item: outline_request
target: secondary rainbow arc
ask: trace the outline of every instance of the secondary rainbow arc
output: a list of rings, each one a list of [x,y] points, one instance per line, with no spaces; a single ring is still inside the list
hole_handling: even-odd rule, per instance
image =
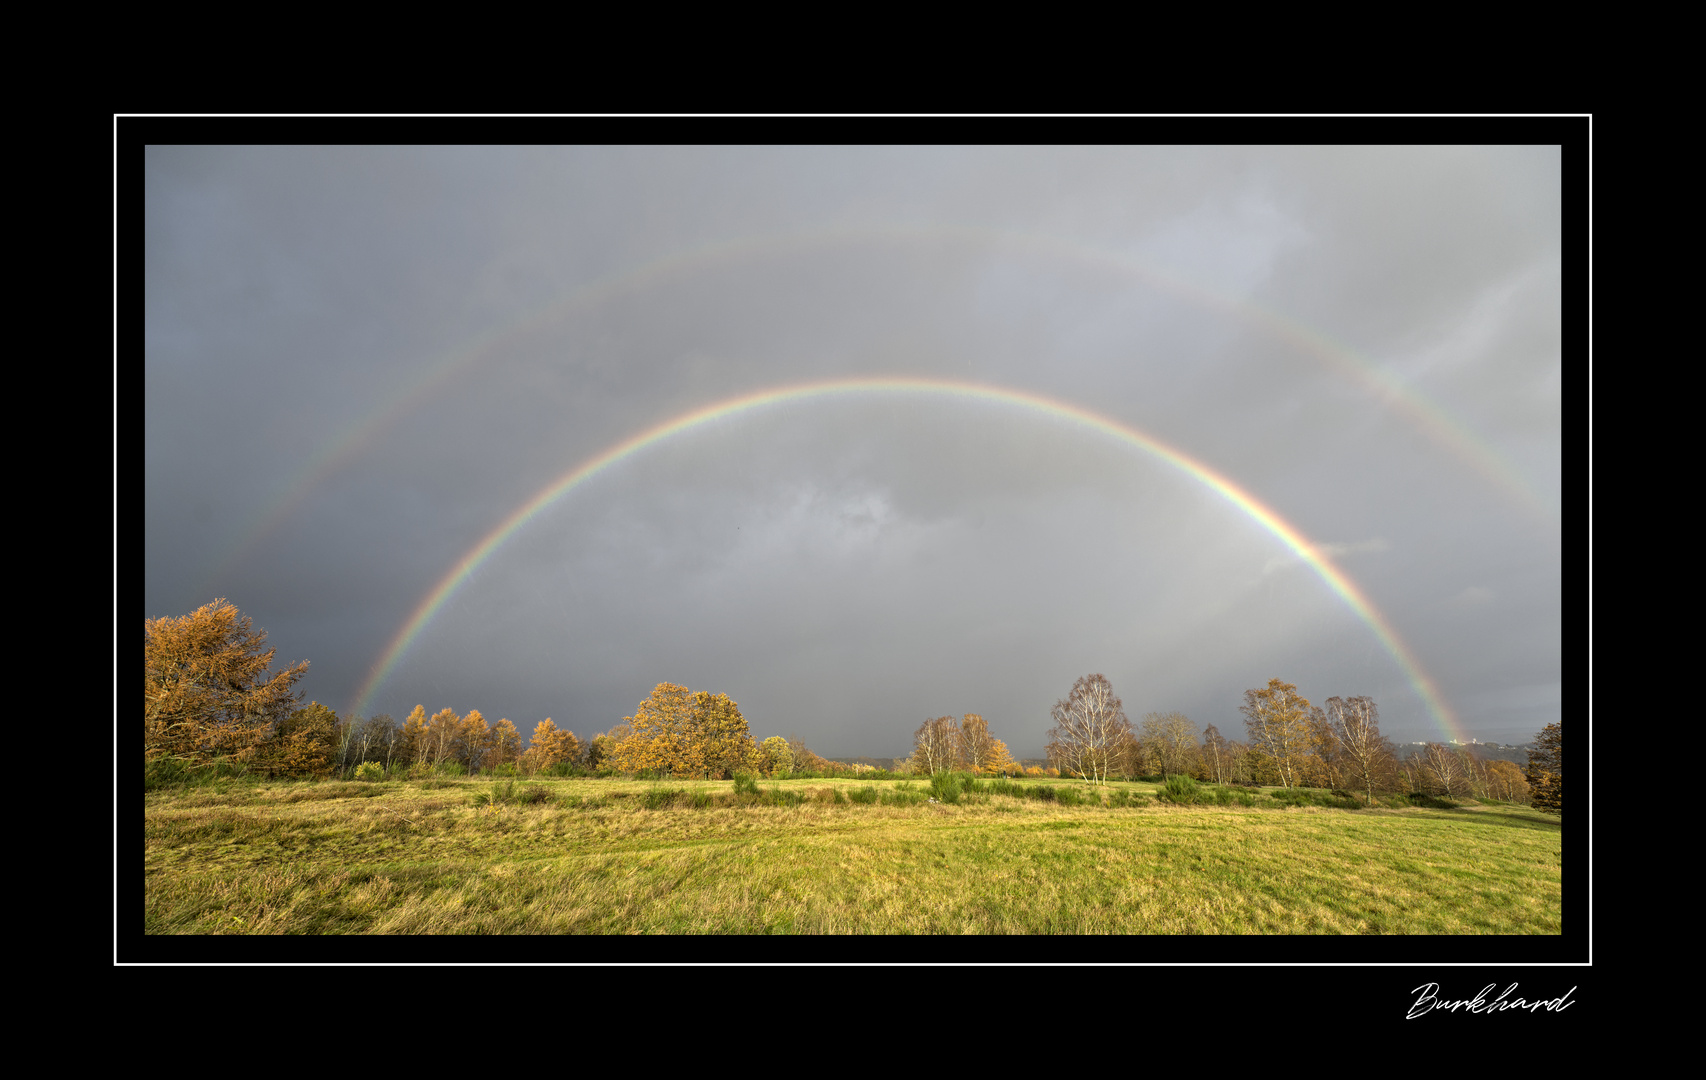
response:
[[[352,708],[361,716],[397,665],[443,605],[487,559],[544,510],[595,475],[650,446],[714,421],[773,405],[860,394],[902,394],[951,397],[1024,407],[1105,434],[1170,464],[1210,488],[1264,528],[1307,564],[1371,631],[1403,672],[1444,738],[1466,741],[1454,714],[1408,646],[1358,586],[1294,526],[1222,474],[1140,430],[1076,406],[1034,393],[990,385],[937,379],[891,378],[829,381],[760,390],[703,406],[646,428],[568,469],[520,506],[463,555],[417,605],[369,671]]]
[[[197,591],[205,592],[287,519],[324,480],[373,445],[387,429],[518,334],[572,310],[594,307],[615,297],[647,288],[671,275],[721,267],[739,259],[805,253],[836,245],[881,244],[950,239],[1010,246],[1022,252],[1078,261],[1112,273],[1132,276],[1149,287],[1221,313],[1314,359],[1354,382],[1385,405],[1399,407],[1421,431],[1489,481],[1508,491],[1531,513],[1554,527],[1559,517],[1502,454],[1418,390],[1328,335],[1262,305],[1228,296],[1152,268],[1127,254],[1111,252],[1051,236],[965,227],[935,226],[903,229],[831,229],[815,233],[736,238],[676,253],[588,282],[444,352],[414,378],[318,448],[237,535]]]

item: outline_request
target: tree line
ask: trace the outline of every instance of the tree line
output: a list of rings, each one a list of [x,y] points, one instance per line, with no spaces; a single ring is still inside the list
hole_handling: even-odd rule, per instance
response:
[[[187,770],[223,763],[266,776],[304,779],[348,774],[365,765],[388,775],[441,772],[538,774],[612,771],[663,776],[729,778],[738,770],[767,775],[857,773],[863,768],[832,763],[811,751],[798,737],[753,739],[738,705],[730,697],[661,682],[622,724],[584,739],[546,718],[535,726],[525,748],[518,727],[506,717],[489,723],[477,708],[463,715],[448,707],[431,715],[419,704],[401,724],[387,713],[363,718],[311,702],[304,706],[293,686],[309,669],[306,661],[271,672],[276,650],[266,647],[265,634],[223,597],[183,617],[145,620],[145,758],[151,769]]]
[[[1078,679],[1068,696],[1054,705],[1047,753],[1051,766],[1088,781],[1155,776],[1187,775],[1203,781],[1268,786],[1329,788],[1356,792],[1371,804],[1378,795],[1401,793],[1492,798],[1561,811],[1561,726],[1553,723],[1540,734],[1526,770],[1508,761],[1484,758],[1471,747],[1429,743],[1405,755],[1379,731],[1378,705],[1369,696],[1331,697],[1318,707],[1278,677],[1244,694],[1245,740],[1228,739],[1211,723],[1200,731],[1187,716],[1176,712],[1150,712],[1134,728],[1105,675],[1095,674]]]
[[[661,682],[621,724],[583,739],[546,718],[535,726],[525,748],[518,728],[507,718],[489,723],[477,708],[461,716],[449,707],[430,715],[418,704],[401,725],[385,714],[364,718],[341,714],[314,701],[304,706],[293,685],[307,672],[307,660],[272,673],[275,651],[235,606],[221,598],[183,617],[145,620],[145,758],[150,767],[183,770],[224,762],[271,777],[325,777],[367,766],[389,775],[445,771],[538,774],[612,771],[640,775],[728,779],[740,771],[772,776],[858,774],[865,768],[832,762],[810,751],[798,737],[754,739],[737,703],[726,695]],[[1109,778],[1184,775],[1218,783],[1349,789],[1367,800],[1395,792],[1499,798],[1561,813],[1561,724],[1550,724],[1538,736],[1527,767],[1480,757],[1469,747],[1430,743],[1404,756],[1380,731],[1377,705],[1367,696],[1329,698],[1317,707],[1278,677],[1244,694],[1245,740],[1226,739],[1212,723],[1201,731],[1181,712],[1151,712],[1134,728],[1105,675],[1081,677],[1052,710],[1047,753],[1050,771],[1104,784]],[[914,733],[913,753],[896,771],[927,775],[952,770],[1010,774],[1023,771],[980,714],[927,718]]]

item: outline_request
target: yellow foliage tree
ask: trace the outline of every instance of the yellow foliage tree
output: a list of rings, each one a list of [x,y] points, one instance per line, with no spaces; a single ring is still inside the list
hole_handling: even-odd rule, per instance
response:
[[[549,717],[536,726],[531,738],[531,749],[536,755],[538,769],[548,769],[561,762],[575,763],[580,757],[580,742],[572,731],[558,728]]]
[[[203,764],[221,755],[246,760],[300,699],[292,687],[308,668],[307,660],[273,674],[268,671],[277,650],[265,648],[265,632],[253,629],[252,621],[222,597],[182,618],[145,619],[145,757],[171,756],[192,764]]]
[[[253,760],[255,767],[271,776],[308,779],[328,776],[332,770],[332,758],[339,720],[334,711],[316,701],[287,715],[258,747]]]
[[[453,750],[453,757],[463,763],[471,774],[479,772],[485,765],[493,733],[478,709],[472,709],[468,715],[462,719]]]
[[[1297,692],[1296,686],[1272,677],[1266,687],[1245,691],[1246,704],[1240,708],[1245,716],[1252,749],[1260,751],[1269,761],[1280,783],[1287,788],[1298,786],[1302,780],[1307,758],[1312,755],[1311,726],[1314,711],[1310,702]]]
[[[424,706],[417,704],[407,718],[399,733],[397,752],[398,760],[411,765],[425,763],[427,751],[426,733],[428,726],[428,721]]]
[[[728,780],[736,770],[751,768],[759,757],[757,748],[737,704],[725,694],[700,691],[693,694],[693,709],[681,771]]]
[[[449,759],[455,748],[462,729],[462,721],[452,708],[446,707],[433,715],[426,727],[423,738],[425,761],[434,766],[438,765]]]
[[[693,721],[693,701],[691,692],[685,687],[667,683],[659,683],[647,698],[640,703],[634,716],[623,718],[631,730],[612,748],[610,766],[625,772],[653,771],[666,774],[686,771],[688,735]]]
[[[486,764],[493,768],[518,760],[521,752],[519,731],[512,722],[505,717],[492,726],[488,735]]]

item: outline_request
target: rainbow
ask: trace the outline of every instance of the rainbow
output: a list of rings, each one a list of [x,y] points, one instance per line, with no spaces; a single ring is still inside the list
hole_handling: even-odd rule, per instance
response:
[[[1228,297],[1145,266],[1131,257],[1042,235],[960,227],[921,227],[905,229],[838,229],[806,234],[741,238],[679,252],[591,281],[435,357],[408,383],[327,441],[284,482],[241,530],[196,591],[211,594],[234,566],[293,514],[316,487],[376,443],[389,428],[519,335],[552,319],[594,309],[621,296],[638,294],[675,276],[720,269],[742,261],[810,253],[836,247],[958,241],[1013,249],[1023,254],[1079,263],[1101,272],[1127,277],[1200,308],[1217,311],[1314,360],[1356,385],[1383,406],[1398,411],[1433,442],[1511,496],[1555,536],[1559,513],[1545,502],[1502,455],[1418,391],[1343,344],[1278,313],[1251,302]]]
[[[1389,621],[1321,549],[1257,499],[1214,470],[1141,431],[1076,406],[1031,393],[995,386],[946,380],[902,377],[830,381],[762,390],[719,401],[663,421],[613,445],[568,470],[530,498],[472,547],[419,603],[369,672],[351,710],[361,716],[402,658],[448,600],[506,542],[550,506],[609,467],[667,439],[729,417],[769,407],[840,397],[884,394],[945,397],[1022,407],[1113,438],[1162,460],[1210,488],[1270,532],[1313,569],[1332,591],[1367,625],[1402,670],[1444,738],[1467,741],[1452,710]]]

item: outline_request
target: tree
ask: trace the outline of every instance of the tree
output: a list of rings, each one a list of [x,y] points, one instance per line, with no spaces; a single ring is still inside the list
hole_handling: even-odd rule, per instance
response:
[[[472,709],[462,720],[454,734],[453,757],[465,765],[470,775],[478,773],[485,765],[492,735],[491,729],[478,709]]]
[[[1489,791],[1493,796],[1507,801],[1522,802],[1529,798],[1530,786],[1524,776],[1522,769],[1513,762],[1495,759],[1487,762],[1488,782]]]
[[[1251,747],[1268,758],[1281,784],[1288,788],[1298,785],[1306,757],[1310,751],[1310,734],[1311,704],[1297,692],[1296,687],[1277,678],[1271,678],[1266,688],[1247,690],[1241,711],[1245,716]]]
[[[308,669],[307,660],[272,674],[269,669],[277,649],[265,648],[265,632],[254,629],[252,621],[222,597],[182,618],[145,619],[145,759],[168,755],[197,766],[223,756],[246,760],[301,699],[292,686]]]
[[[1145,715],[1142,724],[1142,739],[1159,765],[1163,776],[1182,774],[1191,771],[1196,753],[1196,731],[1192,722],[1184,714],[1177,712],[1153,712]]]
[[[1204,729],[1201,755],[1214,782],[1223,784],[1231,778],[1232,756],[1230,744],[1219,732],[1215,725],[1211,724]]]
[[[933,774],[952,769],[959,759],[960,722],[950,716],[942,716],[925,720],[915,734],[914,759],[919,770],[929,774]]]
[[[575,763],[581,754],[579,741],[572,731],[558,728],[549,717],[536,725],[530,741],[530,749],[534,752],[536,765],[542,771],[562,762]]]
[[[462,720],[451,707],[446,707],[433,715],[426,728],[423,738],[425,749],[425,760],[435,768],[449,759],[455,750],[463,728]]]
[[[693,717],[693,699],[688,688],[665,682],[658,684],[647,698],[641,702],[633,716],[624,718],[630,728],[628,735],[615,745],[610,758],[613,767],[624,772],[652,771],[664,774],[687,772],[688,739]]]
[[[1533,747],[1528,752],[1528,764],[1525,770],[1525,777],[1531,789],[1531,805],[1540,810],[1561,815],[1561,722],[1547,725],[1535,738]]]
[[[1335,696],[1326,700],[1324,711],[1327,728],[1334,742],[1334,750],[1357,785],[1365,791],[1367,803],[1372,804],[1377,778],[1389,774],[1395,754],[1390,742],[1379,733],[1377,706],[1371,697],[1361,696],[1344,699]]]
[[[1119,698],[1114,695],[1109,680],[1100,673],[1078,678],[1067,699],[1059,700],[1051,711],[1054,727],[1050,730],[1049,758],[1083,779],[1105,784],[1122,738],[1129,734],[1131,726]]]
[[[775,776],[791,771],[793,760],[792,751],[787,740],[781,736],[770,736],[763,740],[760,749],[763,767],[762,771],[767,775]]]
[[[504,717],[490,728],[486,743],[487,764],[494,768],[517,760],[521,753],[519,732],[513,723]]]
[[[1453,749],[1439,743],[1428,743],[1423,747],[1422,762],[1423,777],[1430,781],[1443,794],[1449,796],[1456,794],[1459,788],[1465,786],[1462,761]]]
[[[959,726],[958,763],[975,774],[981,774],[993,764],[994,747],[996,742],[990,731],[987,723],[980,714],[968,713],[963,716]]]
[[[256,768],[273,777],[302,778],[324,778],[332,770],[339,719],[335,711],[315,701],[286,715],[257,747],[253,759]]]
[[[428,721],[424,706],[417,704],[406,719],[399,733],[398,740],[398,759],[409,765],[419,765],[425,763],[428,751],[426,736]]]
[[[723,779],[732,778],[733,772],[751,767],[757,757],[757,748],[750,734],[748,724],[736,703],[724,693],[694,692],[684,765],[687,772]]]
[[[397,728],[393,717],[387,714],[378,714],[361,723],[354,738],[356,762],[383,761],[388,769],[397,736]]]

